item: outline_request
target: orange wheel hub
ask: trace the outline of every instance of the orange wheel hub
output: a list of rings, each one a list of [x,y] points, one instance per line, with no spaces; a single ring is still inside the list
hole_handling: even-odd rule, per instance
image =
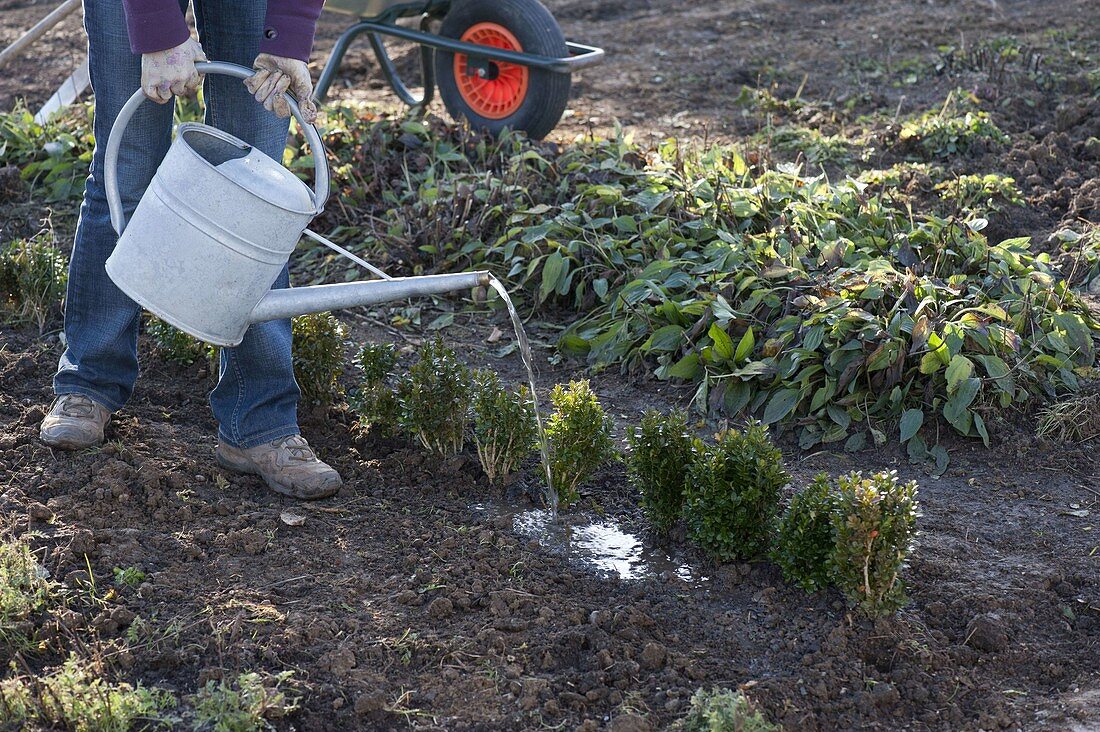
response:
[[[503,119],[515,113],[521,106],[526,96],[529,82],[529,69],[525,66],[506,62],[488,61],[489,73],[484,72],[484,66],[472,66],[466,54],[456,54],[454,58],[454,72],[458,90],[463,100],[475,114],[488,119]],[[505,27],[495,23],[484,22],[471,26],[461,37],[461,41],[511,51],[522,52],[523,48],[514,35]]]

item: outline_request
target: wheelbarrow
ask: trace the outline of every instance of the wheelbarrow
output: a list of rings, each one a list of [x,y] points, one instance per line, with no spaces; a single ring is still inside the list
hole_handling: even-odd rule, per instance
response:
[[[457,120],[465,120],[474,128],[497,134],[507,128],[524,132],[531,138],[542,139],[558,124],[569,100],[572,72],[600,63],[605,53],[602,49],[565,40],[558,23],[539,0],[328,0],[326,8],[360,17],[337,40],[315,87],[315,99],[324,100],[350,44],[361,35],[366,34],[387,83],[406,105],[425,108],[433,99],[436,85],[449,114]],[[403,80],[382,40],[382,35],[419,43],[422,92],[417,96]],[[399,19],[420,16],[420,30],[397,25]],[[438,33],[430,30],[438,23]]]

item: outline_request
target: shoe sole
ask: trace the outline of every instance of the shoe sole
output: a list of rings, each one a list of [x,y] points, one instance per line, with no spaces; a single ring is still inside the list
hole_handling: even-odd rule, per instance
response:
[[[216,450],[215,455],[217,464],[224,469],[240,474],[251,475],[256,475],[262,478],[267,486],[273,491],[281,495],[305,501],[317,500],[327,498],[336,494],[342,486],[342,482],[330,488],[324,488],[323,492],[306,494],[277,482],[262,474],[251,462],[245,463],[237,463],[225,457],[220,450]]]
[[[40,441],[44,444],[52,448],[68,451],[76,451],[95,447],[103,444],[104,440],[101,438],[97,440],[89,442],[48,436],[40,433]]]

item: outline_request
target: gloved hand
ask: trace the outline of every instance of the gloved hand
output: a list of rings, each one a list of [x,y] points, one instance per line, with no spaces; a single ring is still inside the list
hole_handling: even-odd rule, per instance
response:
[[[207,59],[200,44],[192,37],[180,45],[166,50],[142,54],[141,88],[147,98],[161,104],[169,102],[174,95],[185,96],[195,93],[201,84],[202,77],[195,67],[196,62],[205,62]]]
[[[254,64],[255,74],[245,80],[246,87],[265,108],[280,117],[288,117],[292,113],[283,94],[289,89],[297,101],[304,120],[311,125],[315,122],[317,113],[315,104],[312,99],[313,87],[311,79],[306,63],[301,60],[262,53],[256,57]]]

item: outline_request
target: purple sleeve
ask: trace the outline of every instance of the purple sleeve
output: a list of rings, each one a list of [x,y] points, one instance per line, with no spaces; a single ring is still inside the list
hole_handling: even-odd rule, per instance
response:
[[[312,49],[316,24],[321,12],[324,0],[268,0],[267,16],[259,50],[263,53],[297,59],[308,62]]]
[[[137,54],[159,51],[175,47],[186,41],[190,34],[184,15],[180,8],[178,0],[123,0],[129,38],[132,51]]]

